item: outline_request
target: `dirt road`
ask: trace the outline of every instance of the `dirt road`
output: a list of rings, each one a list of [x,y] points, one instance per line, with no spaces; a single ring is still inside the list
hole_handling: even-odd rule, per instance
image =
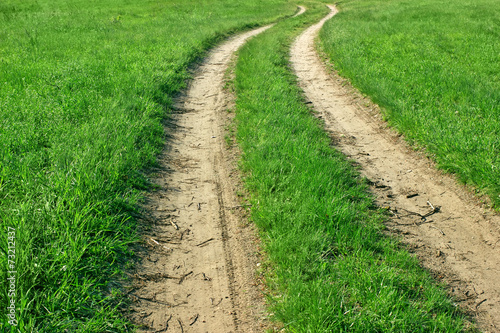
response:
[[[232,179],[234,170],[225,148],[224,129],[231,97],[224,87],[224,76],[233,54],[247,39],[264,31],[271,26],[267,26],[234,37],[211,51],[208,57],[198,69],[186,93],[178,99],[176,112],[167,131],[170,136],[160,162],[161,167],[154,178],[159,188],[148,199],[146,210],[150,212],[152,224],[143,234],[148,246],[141,255],[143,259],[135,274],[136,287],[131,296],[135,301],[133,305],[133,321],[144,326],[144,332],[261,332],[264,304],[255,275],[258,259],[256,255],[256,237],[250,226],[242,226],[237,212],[241,209],[234,193],[237,182]]]
[[[336,12],[335,7],[330,7],[332,12],[320,22],[305,31],[296,41],[292,48],[291,59],[301,87],[320,118],[324,119],[326,128],[339,148],[361,166],[363,174],[373,182],[373,189],[381,206],[390,208],[394,218],[387,224],[390,231],[403,235],[425,266],[433,271],[438,279],[445,279],[452,291],[465,307],[475,313],[483,331],[496,332],[500,330],[500,217],[489,210],[481,207],[452,177],[438,172],[428,159],[408,149],[407,144],[381,121],[380,111],[348,86],[344,80],[334,73],[329,73],[315,51],[314,40],[325,21],[333,17]]]

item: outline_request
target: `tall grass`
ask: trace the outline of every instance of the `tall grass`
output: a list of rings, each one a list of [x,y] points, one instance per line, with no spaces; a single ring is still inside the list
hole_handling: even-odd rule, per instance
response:
[[[137,241],[135,215],[142,190],[147,189],[148,181],[140,170],[155,163],[155,156],[162,147],[164,136],[162,124],[172,103],[172,96],[185,86],[188,66],[202,57],[206,49],[226,35],[295,12],[295,7],[282,0],[232,0],[182,1],[167,0],[149,1],[107,0],[9,0],[0,2],[0,250],[0,332],[123,332],[131,328],[118,310],[125,302],[119,283],[132,255],[128,244]],[[9,293],[8,231],[15,229],[15,298],[17,328],[8,324],[7,308],[12,298]]]
[[[418,146],[424,146],[443,170],[456,173],[462,182],[474,185],[480,192],[489,194],[495,207],[500,209],[500,42],[499,38],[500,18],[500,2],[491,0],[478,0],[438,1],[367,0],[359,1],[345,0],[340,5],[341,11],[334,20],[328,22],[321,34],[322,45],[337,69],[356,86],[384,108],[388,121],[405,135],[408,140]]]
[[[417,260],[399,246],[397,242],[382,235],[384,217],[376,208],[366,186],[343,155],[331,147],[331,141],[320,123],[306,106],[289,66],[289,48],[293,39],[306,26],[318,21],[327,11],[325,6],[309,2],[306,14],[283,22],[248,42],[240,51],[236,71],[237,112],[237,139],[242,151],[242,168],[253,205],[251,217],[260,229],[268,258],[267,282],[271,290],[270,303],[275,317],[290,332],[459,332],[467,329],[466,321],[453,302],[419,265]]]

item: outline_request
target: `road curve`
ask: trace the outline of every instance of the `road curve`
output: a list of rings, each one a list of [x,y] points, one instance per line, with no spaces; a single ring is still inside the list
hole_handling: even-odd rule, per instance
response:
[[[428,159],[410,150],[404,142],[382,121],[377,107],[365,100],[334,73],[329,73],[315,50],[314,40],[324,23],[338,12],[330,5],[331,12],[317,24],[309,28],[296,39],[291,51],[291,62],[300,84],[313,108],[324,121],[326,129],[342,152],[359,163],[362,174],[373,182],[373,190],[377,196],[379,204],[390,208],[394,217],[386,224],[391,231],[403,235],[425,265],[439,278],[444,278],[457,298],[470,310],[475,312],[482,329],[491,332],[500,332],[500,217],[493,212],[480,206],[453,178],[438,171]]]

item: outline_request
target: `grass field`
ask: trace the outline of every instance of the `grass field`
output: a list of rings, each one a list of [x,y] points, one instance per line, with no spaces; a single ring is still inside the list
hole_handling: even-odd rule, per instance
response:
[[[488,194],[496,208],[500,208],[500,43],[499,37],[500,2],[491,0],[428,1],[374,0],[355,1],[348,0],[340,2],[341,13],[333,20],[328,22],[321,34],[321,44],[336,68],[356,86],[384,108],[387,119],[394,126],[415,146],[425,148],[443,170],[456,173],[461,181],[475,186],[479,192]]]
[[[129,245],[139,240],[136,231],[141,195],[150,185],[143,170],[152,165],[165,140],[163,122],[168,116],[173,96],[185,87],[189,66],[201,59],[206,50],[230,34],[295,13],[295,4],[288,0],[147,0],[139,3],[127,0],[5,0],[0,3],[0,304],[0,332],[125,332],[134,330],[121,311],[128,307],[122,284],[134,257]],[[243,152],[242,168],[253,203],[252,218],[260,228],[269,260],[265,265],[273,316],[291,332],[460,332],[469,325],[453,303],[411,256],[394,241],[381,235],[383,215],[374,205],[362,180],[342,155],[330,147],[330,140],[304,103],[288,64],[288,50],[293,37],[326,14],[326,6],[307,0],[308,13],[282,22],[243,48],[237,66],[237,140]],[[322,35],[323,46],[342,72],[386,109],[388,119],[412,141],[429,149],[443,169],[459,173],[463,181],[486,191],[499,204],[498,74],[497,18],[493,1],[447,3],[423,0],[417,4],[399,1],[342,1],[342,11]],[[16,326],[9,325],[6,309],[14,301]]]
[[[382,235],[384,216],[374,205],[365,185],[346,158],[331,147],[331,141],[320,123],[306,106],[289,67],[289,48],[293,38],[305,27],[318,21],[327,11],[325,6],[309,2],[306,14],[283,22],[247,43],[239,53],[236,71],[237,108],[236,113],[237,141],[242,151],[242,167],[252,203],[252,220],[259,226],[268,260],[266,269],[271,308],[275,318],[290,332],[460,332],[468,329],[464,317],[442,289],[420,267],[417,260],[400,247],[397,242]]]
[[[162,121],[168,114],[172,96],[182,88],[188,76],[186,68],[201,57],[207,49],[228,34],[293,13],[297,9],[285,0],[266,0],[146,1],[136,2],[124,0],[83,1],[73,0],[8,0],[0,2],[0,224],[0,286],[0,332],[124,332],[130,326],[117,309],[125,306],[119,283],[132,255],[127,245],[137,240],[135,220],[141,191],[148,187],[148,182],[141,170],[154,163],[164,139]],[[15,302],[17,327],[8,325],[4,312],[11,301]]]

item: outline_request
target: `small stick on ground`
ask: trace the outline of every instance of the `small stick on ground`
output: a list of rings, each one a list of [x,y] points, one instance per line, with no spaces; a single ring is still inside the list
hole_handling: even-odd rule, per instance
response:
[[[171,321],[172,315],[169,315],[171,316],[167,319],[166,324],[166,331],[168,329],[169,325],[168,326],[170,319]]]
[[[155,300],[151,298],[146,298],[135,295],[131,295],[139,299],[147,301],[153,303],[164,305],[171,307],[172,307],[172,304]]]
[[[168,330],[169,326],[169,321],[171,320],[172,316],[171,314],[170,316],[167,320],[165,324],[165,328],[155,331],[154,333],[158,333],[165,332]]]
[[[486,301],[487,301],[487,299],[483,299],[483,300],[478,303],[477,302],[476,309],[480,306],[480,305]]]
[[[185,279],[185,278],[193,273],[193,271],[191,271],[185,274],[180,278],[179,283],[180,285]]]
[[[180,326],[181,332],[184,333],[182,322],[180,319],[177,319]]]
[[[434,207],[430,201],[427,201],[427,204],[431,207],[431,211],[427,213],[424,215],[422,215],[422,219],[423,217],[424,219],[429,216],[434,214],[435,213],[440,211],[440,207]]]
[[[195,323],[198,319],[199,318],[199,314],[196,314],[193,320],[192,321],[189,325],[192,326],[194,323],[195,325]]]
[[[425,214],[422,214],[408,210],[404,208],[399,208],[409,213],[406,215],[402,215],[402,217],[408,216],[411,215],[419,216],[423,222],[415,224],[418,225],[423,224],[426,220],[426,218],[440,211],[440,207],[434,207],[428,200],[427,203],[431,208],[431,209],[432,210]],[[394,215],[394,213],[392,210],[391,211]]]
[[[179,277],[171,276],[167,274],[161,273],[155,273],[151,274],[145,274],[141,275],[137,274],[135,276],[140,279],[144,280],[148,280],[167,279],[180,279]]]
[[[202,246],[211,241],[215,239],[213,238],[211,238],[203,242],[196,245],[197,246],[201,247]]]
[[[176,228],[174,229],[179,230],[179,227],[178,226],[172,218],[170,221],[170,223]]]
[[[153,312],[152,311],[147,314],[142,315],[141,318],[143,319],[149,317]]]
[[[190,231],[190,229],[187,229],[181,232],[180,240],[182,241],[185,233],[189,233]]]
[[[444,236],[445,234],[442,230],[432,225],[429,226],[436,229]]]
[[[159,238],[158,240],[165,243],[177,245],[181,244],[180,242],[176,242],[174,241],[170,238],[165,238],[161,239]]]

